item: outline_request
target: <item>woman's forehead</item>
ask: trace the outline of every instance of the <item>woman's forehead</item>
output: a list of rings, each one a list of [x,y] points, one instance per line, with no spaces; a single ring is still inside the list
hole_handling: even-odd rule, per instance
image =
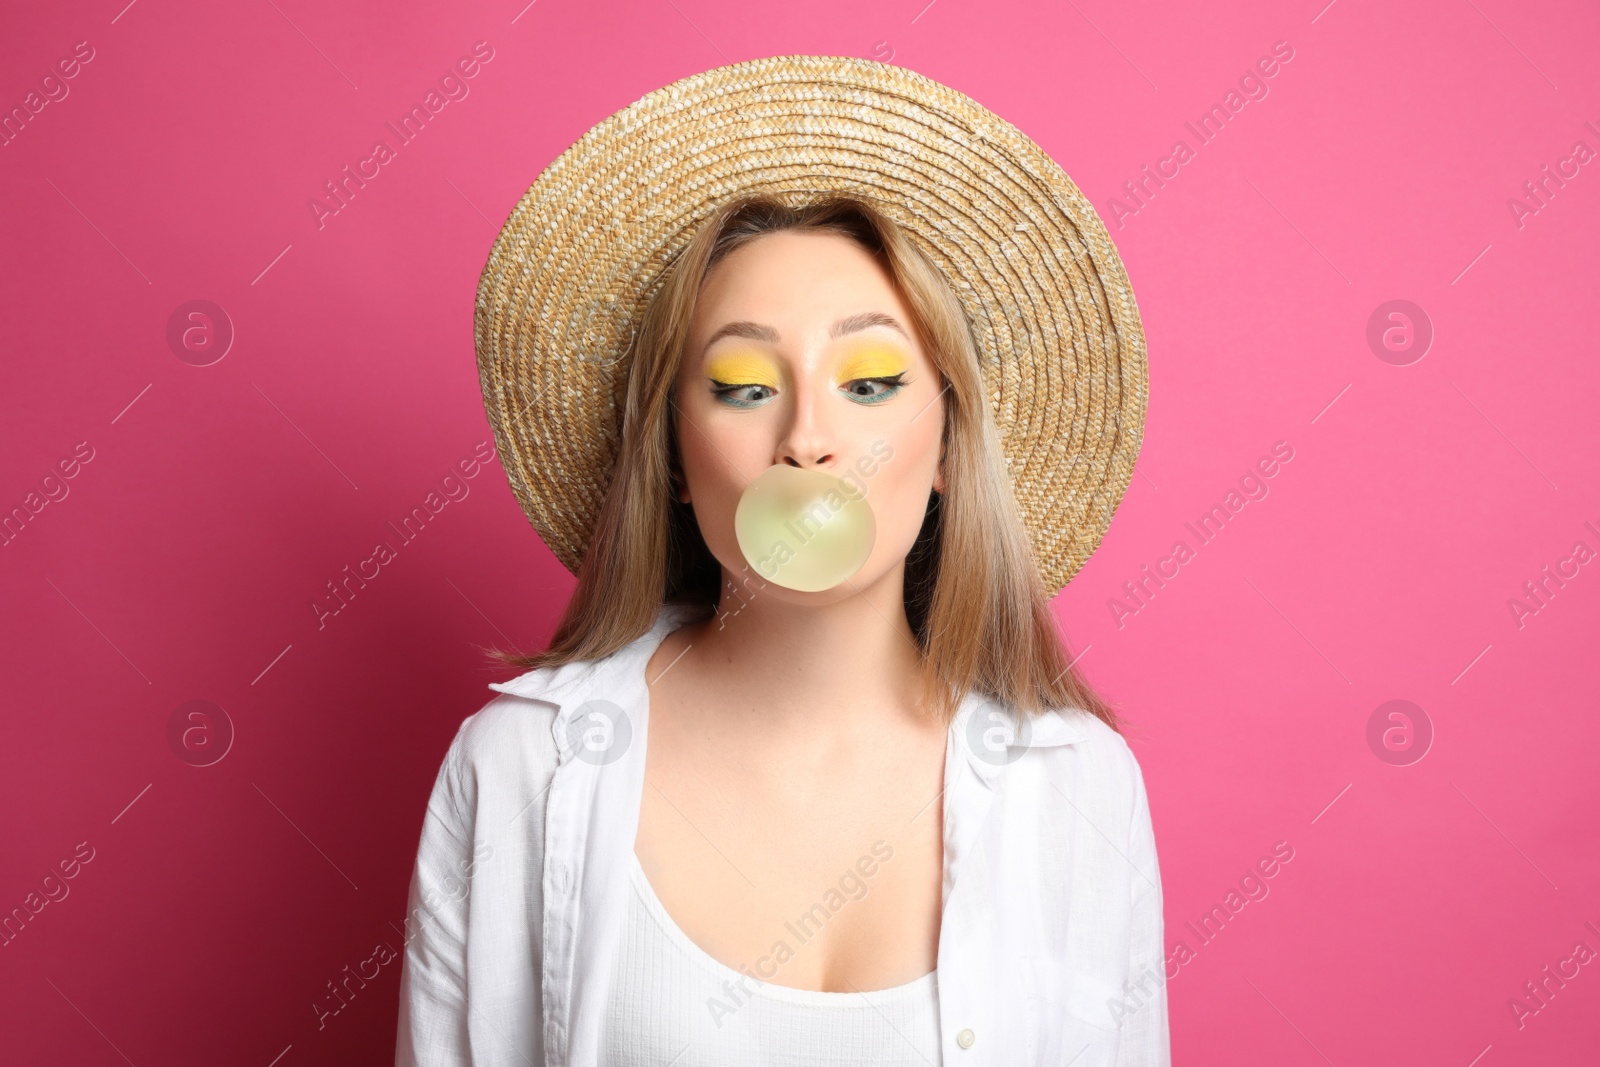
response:
[[[730,254],[709,273],[696,302],[689,337],[691,357],[725,336],[743,337],[757,343],[774,346],[818,340],[831,341],[850,334],[875,328],[914,346],[917,340],[913,317],[889,274],[865,248],[842,236],[780,233],[764,236]]]

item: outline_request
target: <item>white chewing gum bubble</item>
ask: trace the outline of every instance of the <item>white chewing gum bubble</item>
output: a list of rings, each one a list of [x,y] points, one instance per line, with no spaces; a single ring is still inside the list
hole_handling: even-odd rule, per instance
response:
[[[761,473],[743,492],[735,513],[735,528],[739,546],[747,561],[765,581],[799,591],[819,591],[831,588],[853,576],[865,563],[875,542],[876,524],[874,513],[860,489],[826,472],[775,464]]]

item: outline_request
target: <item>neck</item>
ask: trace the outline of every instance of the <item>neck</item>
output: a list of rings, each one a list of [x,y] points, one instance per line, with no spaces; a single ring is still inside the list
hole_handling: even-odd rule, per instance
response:
[[[741,586],[726,572],[716,613],[696,628],[683,658],[696,657],[696,670],[725,694],[729,704],[759,714],[764,731],[811,735],[837,727],[851,733],[888,724],[881,720],[919,714],[913,704],[922,669],[922,654],[904,610],[904,563],[869,585],[845,585],[844,594],[824,603],[803,602],[772,587]]]

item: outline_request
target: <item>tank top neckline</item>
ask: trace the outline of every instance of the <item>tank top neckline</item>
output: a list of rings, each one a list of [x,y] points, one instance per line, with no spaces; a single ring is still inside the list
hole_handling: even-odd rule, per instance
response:
[[[630,847],[628,851],[631,880],[638,898],[659,928],[682,952],[715,975],[718,981],[742,982],[748,980],[758,982],[757,995],[787,1002],[825,1008],[844,1008],[859,1005],[864,999],[876,1003],[915,999],[925,995],[936,980],[936,968],[906,983],[877,990],[849,991],[827,991],[803,989],[776,984],[735,969],[718,960],[687,935],[667,911],[650,882],[635,851]]]

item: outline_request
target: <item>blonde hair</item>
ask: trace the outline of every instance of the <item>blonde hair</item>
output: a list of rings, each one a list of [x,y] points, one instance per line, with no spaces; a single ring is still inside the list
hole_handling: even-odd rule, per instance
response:
[[[1015,500],[966,315],[945,279],[895,223],[866,201],[840,194],[799,207],[757,193],[735,198],[717,207],[668,269],[643,313],[632,347],[618,459],[571,597],[547,649],[533,654],[485,650],[501,663],[530,669],[604,657],[648,632],[665,603],[700,605],[715,612],[723,571],[700,534],[691,506],[676,499],[680,470],[672,389],[680,367],[698,294],[708,271],[735,249],[773,231],[837,234],[857,242],[878,258],[914,315],[928,357],[948,385],[943,435],[945,492],[931,494],[921,531],[905,562],[905,612],[924,655],[920,704],[948,724],[970,689],[991,695],[1027,716],[1060,706],[1081,708],[1120,730],[1120,718],[1080,677],[1057,630]]]

